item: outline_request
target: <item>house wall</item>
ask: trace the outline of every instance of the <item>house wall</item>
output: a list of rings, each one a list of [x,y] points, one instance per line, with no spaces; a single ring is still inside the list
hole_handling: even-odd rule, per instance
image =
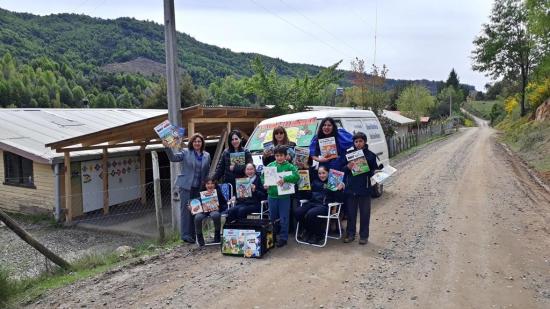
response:
[[[33,162],[33,170],[34,184],[36,188],[29,188],[10,185],[4,185],[4,158],[3,151],[0,149],[0,208],[11,211],[29,213],[43,213],[52,214],[54,207],[54,193],[55,177],[51,165]]]

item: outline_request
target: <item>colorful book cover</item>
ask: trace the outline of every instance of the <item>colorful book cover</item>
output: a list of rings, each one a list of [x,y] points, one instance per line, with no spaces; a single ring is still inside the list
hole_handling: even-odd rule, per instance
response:
[[[397,171],[396,169],[388,164],[384,166],[384,167],[381,171],[374,174],[371,178],[371,182],[373,185],[377,183],[383,184],[387,179]]]
[[[284,195],[293,194],[295,193],[295,189],[294,184],[285,182],[282,186],[277,185],[278,195]],[[283,178],[287,176],[289,176],[293,173],[290,171],[286,171],[284,172],[278,173],[278,177],[281,178]]]
[[[306,167],[308,166],[309,153],[309,149],[305,147],[300,147],[296,146],[294,149],[295,151],[294,164],[298,166],[300,162],[304,167]]]
[[[200,194],[202,205],[203,212],[207,212],[216,211],[219,209],[219,203],[216,191],[209,192],[207,191],[201,191]]]
[[[297,185],[298,185],[298,190],[301,191],[311,190],[311,184],[310,180],[309,171],[307,170],[300,170],[298,171],[300,178],[300,179]]]
[[[243,248],[244,253],[244,257],[250,258],[251,257],[259,257],[261,256],[260,252],[261,248],[261,232],[255,231],[253,232],[249,232],[244,234],[245,242]]]
[[[327,187],[329,190],[336,191],[339,184],[343,183],[344,177],[344,172],[339,171],[334,169],[330,169],[329,171],[328,182]]]
[[[277,167],[272,166],[272,167],[267,166],[263,168],[264,178],[264,185],[271,186],[277,185],[278,178],[277,171]]]
[[[189,202],[190,210],[193,215],[197,214],[198,213],[202,213],[203,211],[201,201],[198,199],[191,199]]]
[[[154,131],[155,131],[161,140],[165,141],[167,145],[171,148],[180,149],[182,144],[185,133],[185,129],[180,127],[173,126],[169,121],[170,120],[166,120],[154,127]]]
[[[252,184],[250,178],[246,177],[247,178],[236,178],[236,195],[238,199],[252,197]]]
[[[263,142],[263,147],[265,151],[272,151],[274,147],[273,141],[269,141],[264,143]]]
[[[335,139],[334,137],[329,137],[327,138],[319,139],[319,143],[320,151],[321,156],[327,158],[333,156],[337,156],[337,148],[336,144]]]
[[[363,150],[357,150],[346,154],[347,161],[352,165],[351,171],[353,176],[354,176],[368,172],[370,169],[368,165],[367,161],[364,155]]]
[[[235,255],[245,255],[245,251],[248,247],[247,242],[247,235],[258,233],[254,230],[229,229],[223,229],[222,249],[222,253],[230,254]]]
[[[245,165],[245,153],[243,152],[233,152],[235,153],[230,153],[230,165]]]

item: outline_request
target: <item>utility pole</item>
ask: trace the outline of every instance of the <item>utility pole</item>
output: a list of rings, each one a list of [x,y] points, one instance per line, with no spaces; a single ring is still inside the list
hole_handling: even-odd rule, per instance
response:
[[[450,102],[449,117],[450,118],[452,114],[452,95],[449,95]]]
[[[179,73],[177,59],[176,28],[175,30],[175,17],[174,0],[164,0],[165,37],[166,70],[167,88],[167,95],[168,117],[171,124],[182,128],[181,107],[181,103],[179,85]],[[180,231],[181,217],[180,204],[179,200],[174,199],[179,193],[175,187],[175,180],[180,171],[180,163],[170,162],[171,194],[172,228],[176,231]]]

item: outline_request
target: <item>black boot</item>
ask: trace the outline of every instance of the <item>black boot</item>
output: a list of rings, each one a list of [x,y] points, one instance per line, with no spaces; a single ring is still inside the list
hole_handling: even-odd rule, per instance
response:
[[[199,246],[205,246],[205,243],[204,238],[202,234],[197,234],[196,237],[197,237],[197,241]]]
[[[214,243],[220,243],[221,241],[221,237],[220,232],[218,229],[216,232],[215,230],[214,239]]]

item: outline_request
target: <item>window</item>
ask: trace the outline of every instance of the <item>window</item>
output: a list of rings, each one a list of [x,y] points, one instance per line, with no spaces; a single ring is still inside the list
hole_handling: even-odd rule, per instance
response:
[[[33,162],[30,160],[9,152],[4,152],[4,184],[11,185],[31,187],[35,188],[34,187],[33,174]]]

